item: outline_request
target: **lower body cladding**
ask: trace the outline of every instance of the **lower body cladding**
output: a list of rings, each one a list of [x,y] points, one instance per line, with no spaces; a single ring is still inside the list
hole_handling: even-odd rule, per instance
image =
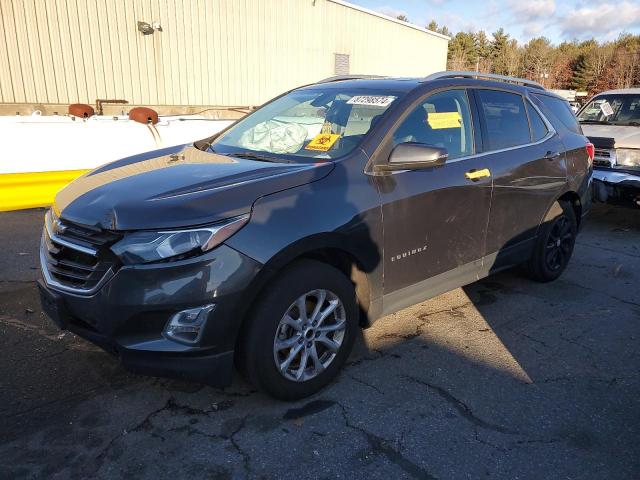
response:
[[[597,201],[604,202],[622,203],[633,204],[640,207],[640,171],[636,174],[606,169],[593,169],[593,178],[594,182],[593,189],[594,197]]]
[[[119,357],[126,368],[137,373],[188,379],[220,387],[231,384],[235,342],[239,328],[242,295],[261,267],[259,263],[224,244],[205,255],[181,261],[121,267],[103,287],[91,296],[78,295],[52,288],[42,279],[39,284],[43,310],[60,326],[94,343]]]

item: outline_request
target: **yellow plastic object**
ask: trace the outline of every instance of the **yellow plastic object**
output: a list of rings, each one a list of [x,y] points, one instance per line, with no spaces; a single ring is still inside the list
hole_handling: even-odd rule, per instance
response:
[[[10,211],[51,205],[58,191],[75,179],[90,170],[68,170],[66,171],[36,172],[22,173],[0,174],[0,211]]]

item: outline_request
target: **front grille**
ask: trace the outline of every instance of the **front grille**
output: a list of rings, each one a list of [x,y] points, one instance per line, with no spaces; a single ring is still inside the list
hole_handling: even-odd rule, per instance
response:
[[[614,161],[614,157],[611,150],[609,149],[596,148],[594,152],[594,158],[593,162],[594,166],[609,167],[613,165]]]
[[[50,210],[46,215],[41,250],[41,258],[43,273],[48,283],[55,287],[73,292],[90,294],[99,288],[113,273],[117,265],[117,259],[108,247],[119,239],[120,235],[116,233],[74,224],[57,218]]]

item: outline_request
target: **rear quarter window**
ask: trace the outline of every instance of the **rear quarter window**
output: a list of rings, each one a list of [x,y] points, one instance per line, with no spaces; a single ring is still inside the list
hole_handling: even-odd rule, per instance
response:
[[[558,129],[562,126],[567,129],[575,133],[582,135],[582,130],[578,121],[571,109],[567,101],[557,98],[545,95],[537,94],[532,94],[532,97],[537,100],[544,113],[555,128]]]
[[[546,125],[541,117],[529,101],[527,101],[526,106],[530,121],[532,137],[532,141],[538,141],[544,138],[548,134],[548,130]]]

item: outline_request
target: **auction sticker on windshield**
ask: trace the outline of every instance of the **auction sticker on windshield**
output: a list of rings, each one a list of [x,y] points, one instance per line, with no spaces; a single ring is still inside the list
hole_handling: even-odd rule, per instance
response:
[[[339,134],[327,134],[321,133],[313,138],[305,148],[306,150],[327,151],[330,149],[340,136]]]
[[[608,117],[609,116],[613,115],[614,112],[611,106],[608,101],[605,100],[605,101],[601,103],[600,108],[603,114]]]
[[[371,106],[386,107],[392,103],[396,97],[394,96],[361,95],[359,96],[354,96],[345,103],[352,105],[362,105]]]

